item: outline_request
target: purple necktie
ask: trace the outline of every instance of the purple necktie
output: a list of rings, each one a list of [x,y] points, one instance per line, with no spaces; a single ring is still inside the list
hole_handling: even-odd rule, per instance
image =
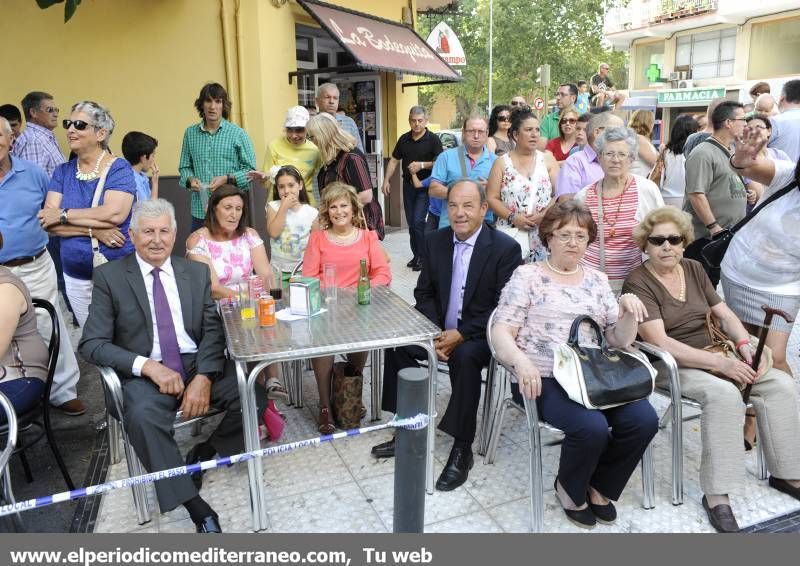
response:
[[[181,357],[174,325],[168,300],[159,276],[160,269],[155,267],[152,271],[153,279],[153,294],[154,308],[160,346],[162,362],[165,366],[179,373],[185,381],[186,377]]]
[[[466,279],[466,267],[464,264],[464,254],[470,245],[465,242],[457,241],[455,243],[453,266],[449,300],[445,320],[445,330],[456,329],[462,307],[463,295]]]

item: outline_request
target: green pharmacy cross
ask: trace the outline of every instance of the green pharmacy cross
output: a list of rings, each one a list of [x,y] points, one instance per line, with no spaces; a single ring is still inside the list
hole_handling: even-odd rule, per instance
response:
[[[658,82],[661,77],[661,70],[656,63],[651,63],[647,69],[645,74],[649,82],[652,83]]]

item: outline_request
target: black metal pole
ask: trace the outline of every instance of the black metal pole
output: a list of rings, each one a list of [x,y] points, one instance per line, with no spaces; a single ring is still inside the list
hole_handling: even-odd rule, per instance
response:
[[[423,533],[424,521],[425,495],[426,480],[427,430],[423,428],[418,430],[397,429],[395,444],[394,509],[393,532],[398,533]],[[429,371],[424,368],[405,368],[398,372],[397,418],[409,418],[428,411],[428,388]]]

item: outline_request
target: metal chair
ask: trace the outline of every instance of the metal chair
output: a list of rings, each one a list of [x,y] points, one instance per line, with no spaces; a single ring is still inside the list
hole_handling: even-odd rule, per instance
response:
[[[668,352],[649,343],[637,341],[635,345],[638,349],[666,366],[669,380],[667,388],[656,387],[655,392],[670,399],[670,405],[659,421],[659,427],[663,429],[672,420],[672,505],[679,505],[683,503],[684,493],[683,470],[683,430],[679,423],[698,418],[699,414],[683,417],[683,406],[701,410],[701,405],[692,399],[682,396],[677,362]],[[767,478],[768,472],[764,456],[762,443],[756,442],[756,459],[757,477],[762,480]],[[749,403],[748,408],[753,406]],[[758,439],[758,429],[756,435]]]
[[[525,412],[528,427],[530,447],[530,503],[532,532],[542,532],[544,520],[544,494],[542,464],[542,444],[540,432],[542,428],[563,434],[561,430],[539,419],[536,402],[523,397],[524,408],[519,407],[511,398],[510,389],[510,382],[517,379],[513,372],[498,362],[492,338],[492,331],[496,309],[490,316],[487,326],[487,341],[492,354],[492,366],[489,373],[492,377],[487,380],[487,397],[484,402],[484,411],[485,419],[488,411],[489,424],[482,433],[480,441],[485,444],[484,464],[490,464],[494,462],[505,411],[509,406]],[[651,445],[646,449],[641,461],[643,493],[642,506],[645,510],[655,508],[655,473]],[[560,440],[548,443],[545,446],[560,444]],[[489,394],[491,388],[491,399]]]
[[[146,473],[144,468],[128,438],[122,418],[123,413],[123,392],[121,382],[115,370],[109,367],[97,366],[101,375],[106,405],[106,413],[109,448],[111,463],[115,464],[121,462],[120,447],[120,434],[123,441],[123,446],[125,454],[129,477],[134,477]],[[147,498],[146,484],[136,484],[132,486],[132,491],[138,524],[143,524],[152,520]],[[209,412],[204,415],[185,421],[181,419],[180,412],[176,413],[174,428],[179,428],[192,425],[192,437],[200,434],[203,420],[221,413],[222,410],[212,408]]]
[[[4,412],[6,419],[5,429],[7,438],[6,445],[0,454],[0,505],[15,504],[9,467],[9,461],[15,450],[17,441],[18,425],[16,413],[11,403],[5,395],[0,392],[0,408]],[[20,532],[24,530],[19,512],[11,516],[12,525],[15,530]],[[2,373],[1,380],[5,375],[5,368],[0,366]]]
[[[39,430],[32,438],[19,437],[14,453],[18,455],[23,468],[26,480],[30,484],[33,480],[31,469],[25,453],[26,448],[33,445],[45,436],[64,480],[69,490],[74,490],[75,488],[55,440],[50,419],[50,395],[53,383],[54,375],[59,353],[60,333],[55,307],[45,299],[33,298],[32,303],[34,307],[43,309],[49,314],[51,322],[51,331],[48,346],[48,371],[42,396],[37,404],[24,413],[16,416],[19,430],[26,430],[29,426]],[[8,430],[8,425],[2,425],[0,429],[0,435],[4,435]]]

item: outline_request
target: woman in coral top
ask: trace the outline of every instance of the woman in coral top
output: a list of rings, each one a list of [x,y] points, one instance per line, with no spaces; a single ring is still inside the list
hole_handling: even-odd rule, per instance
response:
[[[322,279],[323,265],[332,264],[336,266],[336,286],[340,288],[355,287],[358,281],[361,259],[366,259],[371,285],[390,285],[391,273],[386,257],[375,232],[367,229],[361,205],[355,189],[343,183],[335,182],[328,185],[322,190],[319,219],[322,229],[311,232],[305,252],[302,275]],[[312,363],[319,391],[319,431],[323,434],[332,434],[335,428],[329,405],[333,356],[312,359]],[[367,352],[348,353],[348,359],[358,373],[362,371],[366,360]]]

